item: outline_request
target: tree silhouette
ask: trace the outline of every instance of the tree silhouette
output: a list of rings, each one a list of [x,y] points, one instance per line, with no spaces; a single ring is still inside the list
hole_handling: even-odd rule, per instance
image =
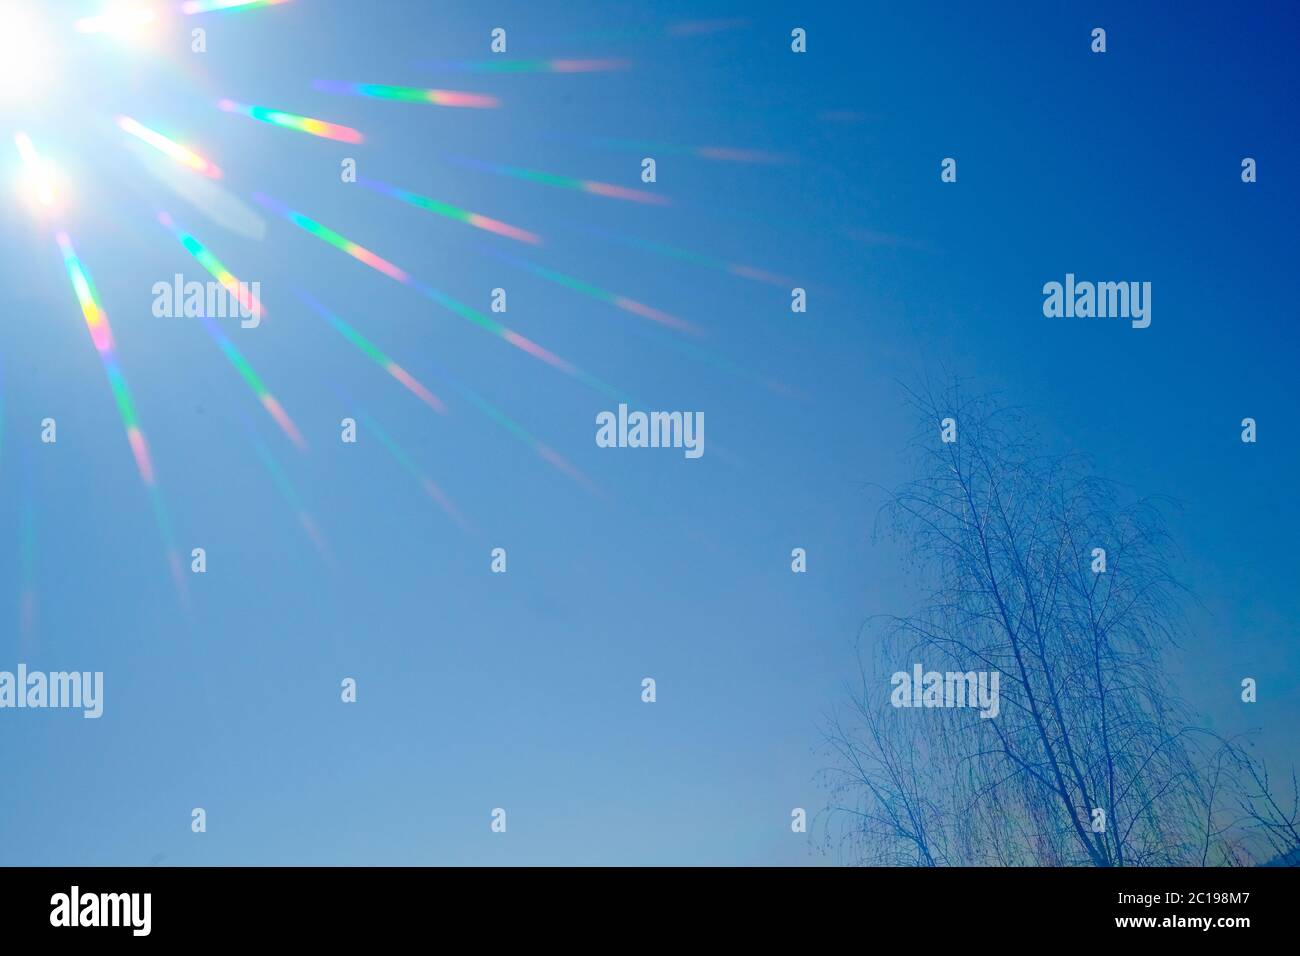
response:
[[[1197,726],[1169,682],[1164,662],[1182,633],[1185,592],[1169,573],[1175,551],[1166,527],[1167,502],[1131,496],[1121,485],[1096,476],[1079,455],[1043,453],[1036,433],[1021,413],[986,395],[969,396],[955,380],[936,390],[908,393],[917,418],[914,479],[888,494],[877,527],[902,544],[922,595],[915,613],[870,621],[849,706],[831,714],[825,739],[834,764],[825,774],[832,801],[825,816],[827,840],[853,863],[896,865],[1217,865],[1249,862],[1241,820],[1252,816],[1280,853],[1296,838],[1297,815],[1268,797],[1267,774],[1237,744],[1226,744]],[[1000,713],[986,720],[970,707],[899,708],[890,704],[889,674],[919,665],[937,672],[999,672]],[[956,441],[942,442],[939,423],[948,417],[956,421]]]

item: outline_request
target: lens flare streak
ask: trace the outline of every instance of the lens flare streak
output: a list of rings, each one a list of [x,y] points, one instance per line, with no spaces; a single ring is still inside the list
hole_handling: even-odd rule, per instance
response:
[[[135,408],[129,389],[117,361],[112,331],[107,317],[92,290],[89,278],[77,256],[68,235],[60,231],[56,238],[71,282],[92,340],[104,366],[142,481],[151,488],[154,484],[155,476],[147,442],[139,426]]]
[[[434,366],[440,377],[479,411],[535,452],[546,462],[594,493],[600,492],[589,478],[557,452],[536,438],[520,425],[480,395],[439,367]],[[386,367],[391,361],[347,323],[310,295],[299,290],[295,293],[303,303],[379,364]],[[422,392],[428,391],[403,370],[401,376],[394,375],[405,385],[410,381],[422,390],[415,393],[423,398]]]
[[[338,386],[334,386],[334,391],[367,432],[373,434],[398,465],[419,483],[423,491],[463,530],[469,532],[472,528],[443,490],[415,464],[404,448],[393,439],[378,423],[359,407],[358,403]]]
[[[228,360],[252,390],[259,401],[288,438],[301,450],[307,447],[306,442],[296,425],[275,397],[270,392],[245,358],[226,335],[210,319],[204,318],[200,320],[208,333],[217,343]]]
[[[260,301],[247,285],[243,284],[208,250],[197,239],[180,228],[168,214],[164,212],[158,215],[158,221],[171,232],[193,257],[254,317],[261,319],[266,313]]]
[[[631,63],[628,59],[612,58],[568,59],[559,58],[543,59],[456,61],[438,61],[427,64],[430,69],[441,72],[490,73],[498,74],[513,73],[553,73],[566,74],[613,71],[629,68]]]
[[[499,98],[491,95],[460,91],[376,84],[353,83],[324,80],[315,80],[312,88],[320,92],[400,102],[429,103],[440,106],[465,108],[492,109],[500,106]]]
[[[550,465],[577,482],[590,492],[599,495],[604,493],[587,476],[557,452],[537,438],[486,399],[457,379],[444,369],[434,366],[439,375],[447,381],[455,391],[487,417],[532,450]]]
[[[601,239],[611,241],[669,258],[690,263],[778,287],[789,288],[798,284],[794,279],[746,265],[727,261],[664,243],[645,239],[595,227],[575,226],[578,230]]]
[[[403,270],[365,248],[265,194],[256,193],[252,196],[257,203],[281,216],[305,231],[391,278],[411,287],[470,323],[570,376],[609,397],[624,400],[624,396],[619,391],[534,342],[477,310],[442,292],[415,279]]]
[[[163,135],[145,126],[128,116],[120,115],[116,118],[118,126],[128,134],[146,143],[170,158],[212,179],[219,179],[223,175],[217,166],[198,154]]]
[[[761,150],[711,145],[701,146],[691,146],[623,139],[611,137],[584,137],[585,142],[595,147],[614,150],[639,152],[645,155],[680,155],[721,162],[730,162],[769,165],[782,165],[794,162],[793,157]]]
[[[313,517],[306,508],[287,474],[266,445],[260,439],[250,423],[245,420],[245,429],[258,457],[270,475],[273,483],[286,502],[294,512],[300,526],[326,561],[332,565],[332,556],[329,548]]]
[[[186,15],[192,15],[210,12],[220,12],[241,9],[253,9],[284,4],[290,0],[186,0],[181,6],[181,12]]]
[[[100,304],[89,275],[80,261],[70,238],[66,232],[59,231],[56,238],[66,269],[93,343],[100,357],[142,481],[149,492],[156,519],[163,539],[174,581],[183,600],[185,593],[185,584],[180,568],[179,556],[174,546],[170,523],[156,481],[155,473],[147,441],[139,424],[133,399],[117,360],[114,338],[107,315]]]
[[[239,103],[228,99],[223,99],[217,102],[218,108],[226,112],[243,115],[261,122],[306,133],[322,138],[354,144],[363,143],[364,137],[360,132],[349,127],[320,120],[258,106]]]
[[[614,306],[622,310],[679,331],[698,336],[703,334],[703,330],[689,322],[633,299],[606,290],[588,282],[543,266],[528,260],[494,250],[490,254],[545,280]]]
[[[300,449],[307,448],[306,442],[297,426],[279,402],[266,386],[234,344],[209,317],[200,320],[205,329],[217,343],[223,353],[252,390],[260,402],[290,440]],[[242,304],[259,317],[265,314],[260,304],[214,255],[196,239],[177,225],[166,212],[158,214],[158,221],[171,231],[187,252],[224,287],[239,297]]]
[[[531,232],[479,214],[377,181],[358,176],[357,184],[416,207],[456,221],[470,225],[476,228],[532,245],[541,245],[540,237]]]
[[[330,311],[308,294],[298,291],[296,296],[306,305],[324,319],[349,342],[370,358],[413,394],[430,407],[441,414],[446,414],[447,410],[444,402],[345,321]]]
[[[503,176],[565,189],[586,192],[604,197],[655,205],[669,205],[671,201],[666,197],[659,194],[597,181],[561,176],[536,170],[461,157],[448,157],[449,161],[462,166]]]

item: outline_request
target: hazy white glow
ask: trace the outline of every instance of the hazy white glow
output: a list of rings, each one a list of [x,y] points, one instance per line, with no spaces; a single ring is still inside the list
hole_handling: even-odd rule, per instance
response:
[[[74,26],[81,33],[106,33],[118,35],[129,35],[154,21],[157,15],[152,9],[136,7],[117,7],[98,15],[82,18],[76,21]]]
[[[56,197],[54,182],[54,172],[50,164],[41,157],[29,136],[23,130],[14,134],[14,141],[23,162],[23,183],[25,195],[47,210],[51,210],[55,207]]]
[[[0,1],[0,100],[28,99],[49,80],[50,48],[44,25],[36,21],[31,5]]]

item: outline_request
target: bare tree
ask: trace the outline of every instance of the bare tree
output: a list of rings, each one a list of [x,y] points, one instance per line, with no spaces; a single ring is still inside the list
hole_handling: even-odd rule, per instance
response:
[[[1293,766],[1289,779],[1290,797],[1274,794],[1268,769],[1264,762],[1250,755],[1246,749],[1250,742],[1230,741],[1223,746],[1224,759],[1237,773],[1238,784],[1233,791],[1237,807],[1242,815],[1242,825],[1247,834],[1265,851],[1274,865],[1300,866],[1300,782]]]
[[[1078,455],[1044,453],[1025,416],[987,396],[967,396],[958,382],[939,389],[908,393],[921,425],[915,438],[916,478],[888,495],[878,527],[903,544],[923,596],[915,613],[872,621],[849,708],[831,715],[826,739],[835,764],[826,777],[831,795],[826,835],[852,863],[923,865],[1215,865],[1242,862],[1243,854],[1223,810],[1224,773],[1242,763],[1194,723],[1167,680],[1164,660],[1180,636],[1184,593],[1169,572],[1174,555],[1162,501],[1135,498],[1118,485],[1096,476]],[[888,675],[918,665],[937,672],[998,672],[1001,712],[988,720],[970,708],[903,709],[891,706]],[[1267,816],[1259,821],[1276,840],[1295,837],[1296,813],[1256,800]],[[940,422],[955,420],[956,441],[941,441]]]

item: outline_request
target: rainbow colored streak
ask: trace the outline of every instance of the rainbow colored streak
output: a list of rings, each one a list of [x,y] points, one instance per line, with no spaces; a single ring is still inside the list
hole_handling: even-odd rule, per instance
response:
[[[419,483],[421,487],[461,529],[468,532],[473,530],[443,490],[415,464],[403,448],[372,418],[361,409],[356,401],[339,386],[330,386],[348,410],[349,415],[355,416],[366,432],[373,434],[388,453],[402,468]]]
[[[88,276],[78,258],[67,234],[60,232],[56,237],[66,268],[93,342],[104,366],[140,475],[146,486],[152,487],[156,481],[146,439],[140,428],[131,394],[117,362],[113,337],[108,318],[93,293]]]
[[[295,225],[385,275],[404,284],[415,285],[415,280],[403,270],[365,248],[304,215],[286,206],[273,198],[261,193],[254,193],[253,198],[258,204],[282,216]]]
[[[364,137],[360,132],[349,127],[262,107],[243,104],[227,99],[223,99],[217,102],[218,108],[227,112],[240,114],[265,123],[306,133],[315,136],[332,140],[355,144],[363,142]]]
[[[631,64],[629,60],[616,58],[598,59],[536,59],[514,60],[440,61],[429,64],[430,68],[439,71],[485,73],[580,73],[614,71],[628,68]]]
[[[666,257],[725,272],[741,277],[785,288],[799,284],[791,278],[742,264],[730,262],[663,243],[631,236],[597,227],[583,226],[575,227],[588,234]]]
[[[541,244],[540,237],[531,232],[482,215],[377,181],[358,176],[358,184],[416,207],[477,228],[519,241],[535,245]]]
[[[464,398],[486,416],[539,455],[543,460],[580,484],[594,494],[603,495],[602,491],[582,472],[557,452],[541,441],[471,388],[459,381],[447,371],[434,363],[430,362],[439,376],[445,380]]]
[[[70,238],[65,232],[59,232],[56,237],[68,274],[92,340],[103,364],[141,479],[150,493],[156,520],[163,538],[174,580],[183,599],[185,586],[178,555],[174,546],[170,525],[162,499],[156,485],[155,473],[147,441],[140,427],[132,397],[117,360],[114,339],[108,317],[99,302],[90,278],[77,256]]]
[[[427,103],[447,107],[490,109],[500,107],[500,99],[491,95],[460,91],[376,84],[353,83],[324,80],[313,81],[313,89],[322,92],[401,102]]]
[[[669,205],[671,201],[666,197],[657,193],[623,187],[607,183],[561,176],[535,170],[460,157],[447,157],[455,164],[499,175],[566,189],[586,192],[606,197],[656,205]]]
[[[440,376],[477,409],[537,453],[544,460],[594,493],[601,493],[589,478],[555,451],[532,435],[520,425],[473,390],[461,383],[449,373],[434,365]],[[309,308],[327,321],[347,338],[378,361],[381,354],[367,342],[346,323],[307,293],[295,289],[298,298]]]
[[[186,0],[181,6],[181,12],[186,15],[193,15],[209,12],[242,9],[252,9],[277,5],[289,2],[289,0]]]
[[[252,390],[260,402],[290,440],[300,449],[307,448],[306,442],[298,428],[283,407],[262,381],[233,343],[210,318],[201,318],[203,326],[218,344],[227,358]],[[159,222],[171,232],[196,261],[226,288],[238,296],[241,303],[259,317],[265,314],[260,304],[224,266],[221,262],[196,239],[177,225],[167,213],[161,211],[157,217]]]
[[[116,119],[119,127],[129,134],[146,143],[170,158],[212,179],[222,178],[222,172],[217,166],[198,154],[163,135],[141,124],[132,118],[124,115],[119,115]]]
[[[792,163],[790,156],[759,150],[714,146],[687,146],[608,137],[585,137],[586,142],[601,148],[638,151],[644,154],[682,155],[716,161],[774,165]]]
[[[694,335],[703,335],[703,330],[689,322],[630,298],[606,290],[585,281],[516,256],[492,250],[490,254],[534,275],[625,311],[674,329]]]
[[[200,320],[204,327],[218,344],[222,351],[279,427],[300,450],[307,447],[306,442],[296,425],[278,401],[269,391],[248,362],[231,341],[215,324],[211,319],[204,318]]]
[[[409,373],[358,332],[358,331],[305,292],[294,290],[297,297],[306,305],[324,319],[347,340],[365,354],[429,407],[442,414],[446,414],[447,410],[444,403]]]
[[[415,289],[458,316],[609,397],[621,400],[626,398],[617,390],[531,340],[439,290],[420,282],[395,265],[319,223],[262,193],[254,193],[253,198],[258,204],[280,215],[300,228],[380,272]]]
[[[48,170],[29,136],[25,132],[19,131],[14,134],[14,140],[38,201],[43,206],[51,208],[54,204],[55,198]]]
[[[791,395],[793,390],[777,380],[766,378],[741,366],[727,358],[674,336],[664,335],[655,328],[648,326],[637,326],[638,330],[650,336],[658,343],[690,358],[761,386],[781,395]],[[547,269],[513,255],[479,244],[476,248],[484,254],[533,273],[611,304],[620,305],[621,297],[608,298],[610,294],[581,281]]]
[[[244,309],[250,312],[252,316],[261,319],[266,313],[261,303],[248,286],[243,284],[208,250],[199,241],[175,224],[170,215],[161,211],[157,217],[159,222],[170,230],[173,234],[200,264],[228,291],[233,295]]]
[[[245,430],[260,460],[267,469],[276,488],[295,513],[299,524],[317,549],[329,564],[333,563],[331,552],[316,523],[306,508],[288,476],[267,446],[263,443],[250,423],[245,419],[244,424]]]

